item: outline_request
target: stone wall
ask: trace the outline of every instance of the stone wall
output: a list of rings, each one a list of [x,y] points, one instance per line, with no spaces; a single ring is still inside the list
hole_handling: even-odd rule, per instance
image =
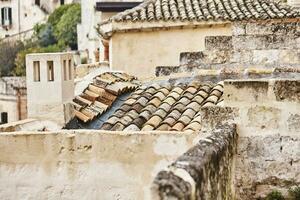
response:
[[[282,21],[274,20],[270,21],[234,23],[232,27],[232,36],[205,36],[205,50],[194,52],[184,52],[180,53],[180,66],[158,66],[156,69],[156,75],[161,76],[179,72],[194,71],[201,69],[217,69],[230,68],[237,69],[253,67],[258,68],[294,67],[299,69],[300,57],[300,19]]]
[[[234,120],[238,127],[239,138],[235,166],[235,179],[236,197],[243,200],[259,198],[263,198],[274,189],[280,190],[285,195],[289,188],[300,184],[300,173],[299,175],[300,164],[299,160],[300,156],[300,84],[300,80],[238,80],[234,81],[224,81],[224,105],[238,110],[237,114]]]
[[[159,172],[154,181],[152,188],[152,194],[154,199],[204,199],[208,200],[223,199],[230,199],[234,198],[234,192],[232,187],[233,163],[234,154],[236,153],[237,141],[237,133],[234,125],[223,124],[216,127],[210,135],[204,139],[202,139],[193,147],[181,156],[166,170]]]
[[[106,200],[117,199],[150,199],[150,186],[156,174],[185,152],[192,146],[197,135],[193,134],[160,132],[154,133],[134,133],[95,131],[61,131],[59,132],[28,132],[0,133],[0,199],[14,200],[15,199],[54,199],[102,199]]]

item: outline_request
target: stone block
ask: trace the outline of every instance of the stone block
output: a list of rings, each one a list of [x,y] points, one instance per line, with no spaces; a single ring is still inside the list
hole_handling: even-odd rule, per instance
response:
[[[299,131],[300,133],[300,115],[298,114],[293,114],[291,115],[290,115],[287,122],[289,132],[290,131],[297,131],[297,132]]]
[[[155,74],[157,77],[160,76],[166,76],[170,75],[174,73],[178,73],[179,71],[179,66],[157,66],[155,70]]]
[[[222,49],[226,49],[228,50],[233,48],[232,43],[232,36],[209,36],[205,37],[205,49],[208,50]]]
[[[300,103],[300,80],[276,80],[273,86],[273,89],[275,97],[277,101],[287,101],[291,102]]]
[[[253,50],[258,50],[265,49],[263,50],[278,49],[294,49],[299,48],[299,44],[295,41],[299,41],[299,36],[295,35],[246,35],[244,36],[236,36],[232,38],[233,47],[234,49]]]
[[[284,50],[278,49],[274,49],[272,50],[254,50],[253,53],[253,60],[252,64],[270,65],[270,64],[274,65],[281,64],[290,64],[288,65],[296,64],[300,63],[300,50],[294,50],[296,49],[290,50]]]
[[[246,34],[246,25],[245,23],[235,22],[232,27],[232,32],[233,36],[244,35]]]
[[[247,23],[245,26],[247,36],[248,35],[261,35],[265,34],[280,35],[294,35],[300,33],[300,28],[299,30],[300,24],[299,22],[284,22],[280,21],[279,23],[277,22],[272,22],[268,21],[267,23]]]
[[[281,116],[281,110],[277,108],[262,106],[256,106],[248,109],[247,116],[247,120],[248,124],[245,126],[250,127],[254,127],[260,129],[278,129],[279,127],[279,123]]]
[[[230,59],[232,52],[232,50],[221,50],[215,49],[217,50],[212,50],[197,52],[189,52],[181,53],[180,56],[180,65],[196,66],[204,64],[222,64],[227,63]]]
[[[229,81],[224,81],[224,95],[223,93],[224,101],[225,103],[229,103],[234,106],[234,102],[263,102],[269,100],[267,99],[268,95],[269,85],[268,81],[260,80],[227,80]]]

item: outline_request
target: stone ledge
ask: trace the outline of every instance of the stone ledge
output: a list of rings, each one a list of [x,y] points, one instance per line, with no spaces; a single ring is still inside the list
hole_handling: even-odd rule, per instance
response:
[[[224,124],[219,126],[206,138],[201,140],[193,147],[181,156],[166,170],[159,172],[152,185],[152,194],[155,199],[168,199],[172,198],[177,199],[217,199],[220,197],[223,199],[232,198],[233,192],[231,189],[232,185],[232,162],[233,156],[236,152],[237,144],[237,134],[235,125]]]

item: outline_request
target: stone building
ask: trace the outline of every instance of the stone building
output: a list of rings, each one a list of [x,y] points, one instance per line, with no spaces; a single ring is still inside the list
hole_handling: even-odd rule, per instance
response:
[[[78,38],[78,49],[81,51],[88,51],[89,62],[108,61],[108,51],[104,47],[102,43],[99,39],[99,37],[95,28],[99,22],[100,23],[106,20],[114,15],[127,9],[130,9],[138,5],[142,0],[110,1],[88,0],[82,0],[81,7],[82,12],[81,13],[81,24],[79,24],[77,28]],[[98,54],[97,56],[94,54]],[[101,57],[98,59],[97,57]]]
[[[268,2],[252,1],[247,3],[247,8],[255,4],[255,10],[260,10],[258,17],[269,18],[275,12],[279,18],[289,15],[289,19],[265,20],[240,21],[230,24],[232,33],[227,36],[207,36],[203,38],[203,48],[178,53],[176,60],[180,60],[179,64],[164,66],[164,61],[152,69],[157,77],[141,80],[132,75],[141,75],[137,69],[131,75],[125,72],[107,71],[95,74],[93,78],[73,99],[68,94],[68,101],[73,105],[74,117],[66,124],[65,129],[53,131],[37,131],[32,128],[32,122],[19,122],[0,127],[0,199],[170,199],[239,199],[243,200],[262,199],[275,188],[287,197],[289,189],[300,186],[299,162],[300,156],[300,75],[299,44],[300,34],[298,13],[285,7],[281,9]],[[41,90],[41,86],[50,93],[56,94],[61,106],[65,104],[61,99],[60,94],[65,92],[60,81],[54,89],[49,86],[48,73],[44,73],[41,83],[28,83],[29,90],[37,102],[54,103],[46,101],[47,93]],[[56,118],[63,118],[65,111],[52,109],[36,109]],[[33,55],[28,66],[34,70],[34,61],[48,61],[50,56]],[[63,80],[63,61],[56,65],[55,80]],[[47,64],[43,64],[43,71],[49,72]],[[34,75],[28,79],[34,81]],[[231,0],[231,6],[236,7]],[[249,13],[256,14],[249,9]],[[58,58],[65,54],[58,54]]]
[[[27,100],[26,81],[25,77],[4,77],[0,78],[0,108],[1,118],[0,123],[4,123],[17,121],[28,118],[27,117]]]
[[[72,3],[72,0],[52,0],[48,1],[42,0],[28,0],[24,1],[20,0],[2,0],[0,3],[0,13],[1,19],[0,36],[0,40],[6,37],[8,37],[13,40],[21,40],[29,38],[32,34],[34,25],[38,23],[44,22],[49,14],[53,12],[55,8],[66,3]]]
[[[114,70],[123,70],[127,72],[136,74],[139,77],[146,77],[153,76],[156,66],[163,65],[168,66],[174,66],[178,65],[178,57],[181,52],[191,52],[204,50],[205,46],[205,36],[231,36],[233,33],[233,24],[239,22],[248,22],[264,24],[273,21],[283,21],[300,17],[299,11],[294,5],[291,7],[277,2],[255,0],[243,1],[166,1],[158,0],[156,1],[146,1],[133,9],[121,13],[100,24],[98,30],[103,39],[107,40],[109,44],[109,51],[111,56],[110,65]]]

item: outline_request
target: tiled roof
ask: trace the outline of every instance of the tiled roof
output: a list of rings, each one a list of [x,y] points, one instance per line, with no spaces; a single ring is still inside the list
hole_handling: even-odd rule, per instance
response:
[[[106,72],[94,78],[93,83],[89,84],[82,94],[74,98],[72,103],[75,109],[75,116],[83,122],[87,122],[92,120],[96,117],[104,113],[108,109],[110,108],[113,103],[116,99],[118,95],[131,91],[137,88],[139,84],[135,77],[129,75],[124,73],[114,72]]]
[[[120,13],[110,19],[117,22],[126,22],[130,21],[132,22],[155,21],[167,21],[171,20],[176,21],[195,21],[218,20],[233,21],[255,19],[268,19],[289,18],[300,17],[300,12],[287,5],[264,0],[146,0],[145,2],[134,8]]]
[[[185,84],[160,84],[156,83],[149,86],[143,86],[136,90],[131,95],[115,113],[102,125],[101,129],[108,130],[119,131],[123,130],[128,131],[148,131],[152,130],[169,131],[188,131],[186,130],[196,131],[200,129],[201,125],[200,123],[201,117],[199,112],[201,107],[212,106],[222,103],[223,86],[222,82],[215,84],[209,82],[205,84],[195,80]]]

